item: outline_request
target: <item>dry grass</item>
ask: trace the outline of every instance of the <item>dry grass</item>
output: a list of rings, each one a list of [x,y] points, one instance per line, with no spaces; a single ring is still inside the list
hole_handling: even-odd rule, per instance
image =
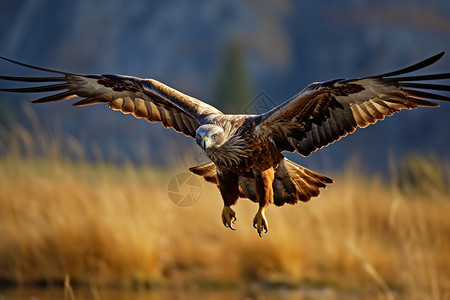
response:
[[[356,290],[379,295],[388,299],[393,297],[393,290],[417,299],[444,299],[450,297],[450,204],[448,191],[402,194],[399,190],[376,177],[364,178],[352,170],[333,176],[337,182],[310,203],[269,209],[267,214],[270,227],[269,234],[260,239],[250,224],[257,207],[248,200],[240,200],[236,208],[238,218],[234,232],[224,228],[220,221],[221,199],[215,187],[204,182],[201,200],[192,207],[180,208],[169,202],[166,189],[169,179],[179,172],[162,172],[150,167],[116,166],[104,163],[90,164],[81,159],[69,160],[57,155],[52,158],[36,158],[31,150],[23,151],[19,149],[33,149],[37,143],[25,131],[4,142],[11,150],[0,159],[0,277],[19,283],[36,282],[62,282],[68,273],[72,282],[85,283],[95,286],[108,285],[147,287],[155,284],[179,287],[193,285],[215,287],[239,286],[251,282],[272,286],[328,287],[344,290]],[[47,148],[58,147],[47,141]]]

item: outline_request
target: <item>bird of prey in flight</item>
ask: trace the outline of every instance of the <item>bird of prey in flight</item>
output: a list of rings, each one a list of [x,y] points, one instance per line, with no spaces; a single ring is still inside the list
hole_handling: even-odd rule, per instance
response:
[[[153,79],[143,79],[130,76],[114,75],[82,75],[41,68],[4,58],[2,59],[22,66],[38,70],[50,75],[39,77],[0,76],[2,80],[35,83],[33,87],[3,88],[0,91],[26,93],[55,92],[32,102],[41,103],[80,98],[73,106],[84,106],[104,102],[108,107],[153,122],[161,122],[164,127],[169,127],[194,139],[212,162],[191,168],[190,171],[217,185],[223,200],[222,221],[225,226],[233,230],[237,214],[231,209],[239,198],[248,198],[259,205],[252,223],[260,236],[268,230],[268,222],[265,216],[265,209],[272,203],[278,206],[307,201],[319,195],[320,189],[333,182],[332,179],[305,168],[287,159],[282,155],[283,151],[296,152],[305,156],[353,132],[359,127],[363,128],[403,109],[411,109],[423,106],[431,107],[439,105],[429,100],[450,101],[450,96],[441,94],[450,91],[450,85],[429,82],[436,80],[450,79],[450,73],[422,75],[411,75],[407,73],[422,69],[436,62],[443,56],[444,52],[400,70],[379,75],[353,79],[340,79],[310,84],[297,94],[282,104],[264,113],[256,115],[240,114],[225,114],[208,104],[180,92]]]

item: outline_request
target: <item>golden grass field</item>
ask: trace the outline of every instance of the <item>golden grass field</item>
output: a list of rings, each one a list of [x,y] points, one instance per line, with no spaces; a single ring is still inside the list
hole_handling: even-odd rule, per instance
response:
[[[167,185],[171,177],[187,169],[188,165],[168,170],[160,170],[148,165],[136,167],[131,164],[115,165],[103,162],[91,163],[82,158],[69,160],[61,154],[58,141],[47,137],[37,141],[26,131],[19,128],[14,134],[2,135],[2,148],[7,150],[0,160],[0,276],[2,281],[20,285],[32,283],[61,283],[68,274],[72,283],[101,287],[105,286],[142,288],[161,287],[238,288],[255,283],[263,287],[312,288],[329,288],[377,295],[382,299],[393,299],[399,294],[411,299],[450,299],[450,199],[448,179],[442,188],[406,191],[378,176],[363,176],[354,166],[339,174],[329,174],[336,182],[307,204],[269,208],[267,214],[270,229],[261,239],[251,225],[257,206],[248,200],[239,200],[235,210],[238,215],[235,232],[227,229],[221,223],[220,214],[222,206],[220,195],[213,185],[202,182],[202,197],[194,206],[184,208],[174,205],[168,198]],[[46,144],[48,156],[33,155],[34,148]]]

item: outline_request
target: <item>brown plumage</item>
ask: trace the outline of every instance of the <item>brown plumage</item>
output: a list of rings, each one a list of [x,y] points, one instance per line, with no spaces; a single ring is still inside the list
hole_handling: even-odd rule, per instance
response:
[[[207,181],[217,185],[224,201],[222,220],[225,226],[232,229],[237,214],[230,208],[240,198],[248,198],[260,205],[253,222],[259,234],[268,229],[268,224],[263,212],[270,203],[280,206],[286,203],[294,204],[300,201],[305,202],[319,195],[321,189],[334,180],[302,167],[283,157],[282,151],[295,151],[305,156],[355,131],[357,127],[365,127],[403,109],[411,109],[421,106],[439,106],[430,100],[450,101],[449,97],[428,91],[450,91],[450,85],[423,83],[416,82],[450,79],[450,73],[413,76],[403,75],[430,66],[445,54],[441,53],[414,65],[394,72],[374,76],[348,80],[342,79],[311,84],[302,91],[284,103],[261,115],[226,115],[208,104],[173,89],[155,80],[116,75],[81,75],[40,68],[3,58],[8,62],[54,74],[49,77],[24,77],[0,76],[3,80],[51,84],[24,88],[0,89],[0,91],[28,93],[43,92],[54,92],[58,93],[32,101],[38,103],[67,100],[77,97],[82,98],[73,106],[82,106],[105,102],[112,109],[131,114],[138,118],[144,118],[150,122],[157,122],[196,139],[197,144],[203,149],[212,162],[204,165],[191,168],[192,172],[203,177]]]

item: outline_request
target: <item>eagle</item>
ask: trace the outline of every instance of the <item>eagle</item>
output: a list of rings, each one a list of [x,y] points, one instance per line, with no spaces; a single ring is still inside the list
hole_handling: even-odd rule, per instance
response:
[[[99,75],[84,75],[58,71],[34,66],[1,57],[5,61],[44,72],[45,76],[33,77],[0,76],[0,80],[35,83],[33,87],[1,88],[0,91],[26,93],[53,92],[31,103],[43,103],[67,100],[79,97],[73,106],[82,106],[103,103],[114,110],[153,122],[161,122],[164,127],[173,129],[194,139],[210,160],[208,163],[190,168],[191,172],[203,177],[206,181],[217,185],[223,200],[221,218],[225,227],[235,230],[236,213],[232,208],[239,198],[247,198],[259,205],[253,220],[253,225],[260,237],[269,230],[265,211],[270,204],[278,206],[306,202],[319,195],[321,189],[334,182],[332,179],[294,163],[283,156],[283,151],[296,152],[305,157],[353,132],[359,127],[363,128],[403,109],[411,109],[419,107],[434,107],[439,105],[429,100],[450,101],[442,92],[450,92],[450,85],[440,84],[434,80],[450,79],[450,73],[419,75],[407,74],[427,67],[436,62],[443,56],[443,52],[410,66],[396,71],[379,75],[352,79],[341,79],[312,83],[282,104],[262,114],[225,114],[213,106],[187,95],[153,79],[142,79],[137,77],[107,74]]]

